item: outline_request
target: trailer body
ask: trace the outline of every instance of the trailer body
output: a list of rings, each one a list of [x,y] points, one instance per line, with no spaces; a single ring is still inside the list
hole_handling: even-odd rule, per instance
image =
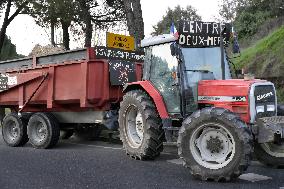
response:
[[[1,108],[11,108],[13,111],[21,113],[28,112],[51,112],[55,115],[59,122],[66,123],[101,123],[106,112],[118,105],[122,98],[123,94],[123,85],[125,82],[141,80],[142,74],[142,62],[144,57],[143,53],[130,52],[101,47],[97,47],[65,52],[51,55],[0,62],[0,67],[2,82],[1,81],[0,104]],[[120,80],[117,78],[113,78],[119,74]]]

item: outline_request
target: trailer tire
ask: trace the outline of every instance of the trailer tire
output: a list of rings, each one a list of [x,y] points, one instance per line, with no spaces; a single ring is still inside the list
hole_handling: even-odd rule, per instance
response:
[[[255,140],[255,144],[254,153],[256,157],[261,163],[270,167],[279,168],[284,168],[284,142],[281,142],[281,144],[267,143],[261,144],[256,141]],[[271,150],[271,148],[278,148],[279,151],[277,152]]]
[[[30,118],[28,124],[28,134],[30,141],[30,142],[34,148],[43,149],[51,148],[57,144],[59,139],[60,133],[60,129],[58,123],[56,119],[52,114],[48,113],[34,113]]]
[[[253,140],[251,132],[243,121],[235,114],[225,109],[211,107],[213,108],[206,108],[197,111],[187,118],[185,119],[179,132],[178,143],[178,155],[183,159],[185,167],[189,168],[192,175],[197,178],[202,180],[223,181],[228,181],[236,178],[244,172],[248,167],[252,158],[253,144]]]
[[[127,92],[124,96],[123,100],[120,105],[119,116],[119,125],[120,137],[127,155],[133,158],[138,160],[142,160],[153,159],[160,155],[160,153],[163,149],[163,143],[164,133],[162,127],[162,123],[161,119],[158,114],[155,106],[153,102],[148,95],[144,92],[140,90],[135,90]]]
[[[2,134],[4,141],[8,146],[15,147],[21,146],[25,145],[28,141],[29,139],[27,133],[27,120],[26,120],[23,118],[18,116],[17,113],[10,113],[4,117],[2,124]]]

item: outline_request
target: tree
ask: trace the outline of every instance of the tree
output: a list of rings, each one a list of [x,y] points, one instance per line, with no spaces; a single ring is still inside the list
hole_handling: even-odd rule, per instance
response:
[[[35,19],[38,25],[45,27],[51,27],[51,44],[55,44],[54,39],[54,27],[60,25],[62,29],[63,33],[63,45],[68,51],[69,47],[69,39],[70,41],[69,32],[72,28],[74,32],[81,30],[85,33],[85,47],[91,47],[93,28],[95,26],[98,28],[104,28],[108,25],[115,25],[117,21],[121,20],[125,17],[121,0],[76,0],[78,1],[70,0],[37,0],[33,2],[34,6],[30,9],[26,11],[26,13],[32,15]]]
[[[5,9],[4,19],[2,25],[0,32],[0,50],[1,50],[4,44],[5,36],[7,28],[17,15],[29,4],[29,0],[2,0],[0,3],[0,9]],[[14,13],[10,15],[11,9],[11,8],[13,5],[17,5],[16,11]]]
[[[5,35],[5,37],[2,49],[0,55],[0,59],[1,61],[11,59],[23,57],[22,55],[18,55],[16,51],[16,46],[13,44],[12,43],[10,39]]]
[[[137,44],[141,43],[140,42],[144,37],[144,25],[141,6],[140,0],[123,0],[124,9],[126,14],[127,24],[128,30],[130,35],[135,37],[136,43]]]
[[[166,15],[163,16],[162,20],[157,23],[157,25],[153,26],[154,32],[153,31],[152,35],[157,35],[165,33],[170,33],[170,27],[172,23],[174,23],[176,27],[178,25],[178,21],[183,20],[201,20],[201,16],[200,16],[196,13],[196,9],[191,6],[187,6],[185,9],[180,7],[181,6],[177,6],[173,9],[168,8],[167,12],[166,10]]]
[[[220,5],[219,6],[219,14],[223,20],[229,22],[233,22],[235,19],[237,15],[237,13],[241,12],[243,8],[249,6],[250,2],[251,1],[243,0],[222,0]]]
[[[70,43],[69,28],[71,24],[71,23],[74,19],[75,11],[75,5],[73,1],[71,0],[34,0],[31,7],[27,7],[23,13],[28,14],[35,18],[36,23],[40,26],[43,27],[49,27],[51,28],[50,32],[51,36],[51,43],[54,47],[55,46],[54,33],[55,27],[60,25],[62,29],[63,37],[63,45],[66,50],[69,50],[69,41]]]
[[[118,22],[122,21],[125,17],[124,13],[123,8],[122,0],[107,0],[103,1],[85,0],[78,0],[78,17],[75,21],[81,25],[83,30],[85,34],[85,47],[89,47],[91,46],[92,34],[94,25],[96,28],[103,29],[107,28],[111,26],[115,26]]]

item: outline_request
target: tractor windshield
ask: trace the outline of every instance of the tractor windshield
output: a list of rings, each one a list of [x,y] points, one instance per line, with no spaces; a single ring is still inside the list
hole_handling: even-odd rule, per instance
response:
[[[210,48],[182,48],[182,51],[184,59],[186,70],[187,71],[195,71],[193,72],[200,71],[208,71],[213,73],[215,79],[222,79],[221,62],[221,52],[220,47],[214,47]],[[226,79],[230,79],[231,77],[228,62],[226,57],[224,58],[225,62],[225,74]]]
[[[184,87],[185,95],[185,112],[189,113],[194,111],[197,109],[198,83],[201,80],[222,79],[221,60],[221,51],[220,47],[212,47],[208,48],[181,48],[183,56],[184,67],[185,77],[185,82],[183,83]],[[226,57],[224,57],[225,63],[225,78],[230,80],[231,74],[229,68],[228,62]]]

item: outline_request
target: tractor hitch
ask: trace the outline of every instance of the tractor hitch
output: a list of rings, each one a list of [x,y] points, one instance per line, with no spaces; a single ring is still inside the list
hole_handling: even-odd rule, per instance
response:
[[[284,116],[274,116],[272,117],[266,117],[257,119],[257,123],[253,130],[253,132],[257,138],[258,143],[277,142],[277,140],[282,139],[284,138]]]

